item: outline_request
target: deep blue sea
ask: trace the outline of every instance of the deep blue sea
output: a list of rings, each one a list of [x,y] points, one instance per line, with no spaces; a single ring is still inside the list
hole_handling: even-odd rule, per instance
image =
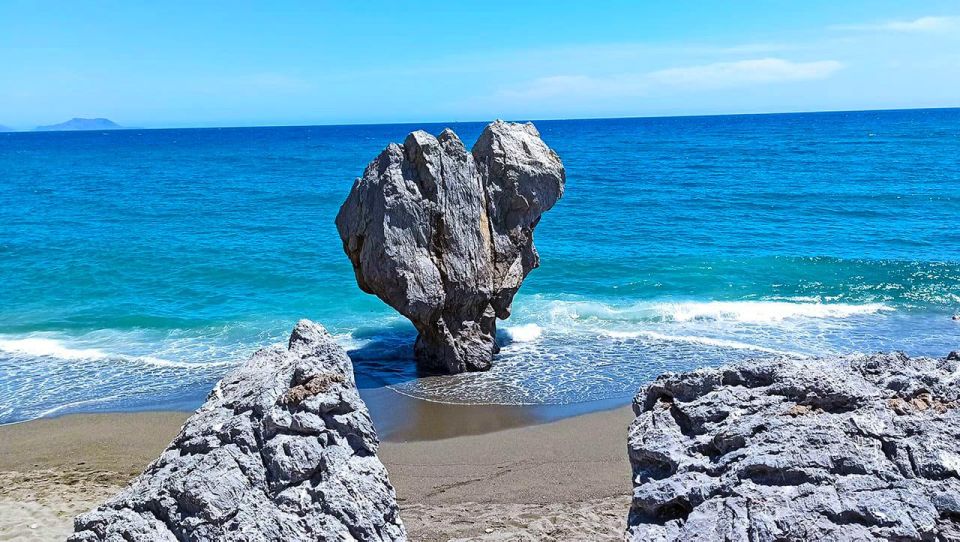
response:
[[[536,122],[545,141],[559,153],[567,169],[566,195],[540,222],[535,235],[543,266],[531,273],[515,300],[513,317],[501,324],[502,351],[491,372],[417,379],[412,360],[413,327],[377,299],[359,291],[334,226],[334,214],[365,165],[387,144],[420,127],[437,134],[445,125],[336,126],[0,134],[0,423],[78,411],[196,407],[217,378],[262,346],[282,341],[299,317],[321,321],[350,352],[363,387],[389,386],[401,393],[447,403],[560,404],[627,397],[658,373],[765,355],[811,356],[899,349],[913,355],[941,355],[960,347],[960,323],[950,318],[960,311],[960,109]],[[449,124],[471,146],[483,123]]]

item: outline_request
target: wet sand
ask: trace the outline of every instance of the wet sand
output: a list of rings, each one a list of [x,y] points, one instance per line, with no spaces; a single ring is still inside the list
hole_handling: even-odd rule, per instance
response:
[[[389,388],[382,387],[373,389],[360,389],[361,395],[368,407],[381,440],[398,442],[443,439],[471,435],[476,435],[551,422],[594,412],[615,409],[629,404],[629,398],[597,401],[565,405],[459,405],[421,400],[401,394]]]
[[[538,407],[454,406],[390,396],[390,389],[377,398],[367,390],[363,391],[378,424],[388,427],[379,454],[388,469],[412,540],[521,540],[620,539],[629,502],[630,471],[626,456],[626,429],[632,417],[627,406],[542,423],[579,408],[593,410],[602,405],[573,407],[569,410]],[[72,530],[72,516],[96,506],[140,472],[171,441],[189,412],[144,412],[117,414],[79,414],[0,427],[0,540],[61,540]]]

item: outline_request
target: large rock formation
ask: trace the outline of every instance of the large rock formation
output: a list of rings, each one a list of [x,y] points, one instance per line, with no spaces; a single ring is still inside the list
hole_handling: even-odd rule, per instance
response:
[[[251,360],[218,383],[205,404],[187,422],[169,447],[130,485],[99,508],[76,518],[72,541],[170,540],[175,541],[244,540],[405,540],[394,491],[377,456],[378,440],[366,407],[358,395],[349,358],[320,325],[301,320],[292,333],[288,347],[267,348],[256,353]]]
[[[628,539],[636,541],[917,540],[960,540],[960,356],[953,354],[945,360],[910,359],[900,353],[834,361],[771,360],[678,375],[666,374],[640,391],[633,404],[637,417],[629,432],[629,455],[633,468],[635,489],[628,524]]]
[[[497,121],[487,126],[470,153],[453,131],[446,129],[437,138],[421,130],[410,134],[402,146],[392,143],[367,167],[362,177],[358,178],[335,220],[345,251],[353,264],[359,288],[380,298],[413,322],[419,333],[414,351],[421,368],[433,372],[453,373],[488,369],[498,348],[495,339],[495,320],[509,318],[512,300],[527,274],[540,263],[533,242],[533,231],[543,213],[551,208],[563,193],[565,173],[559,158],[540,138],[535,126]]]

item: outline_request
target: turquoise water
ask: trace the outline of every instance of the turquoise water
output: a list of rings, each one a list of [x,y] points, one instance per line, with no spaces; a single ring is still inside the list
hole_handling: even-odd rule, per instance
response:
[[[402,125],[0,134],[0,423],[74,411],[194,407],[215,380],[258,347],[281,341],[300,317],[322,321],[350,351],[363,387],[389,386],[405,394],[451,403],[558,404],[627,397],[657,373],[770,354],[806,356],[900,349],[912,354],[941,355],[960,347],[960,323],[951,320],[960,305],[960,110],[906,111],[536,122],[546,142],[560,153],[569,174],[564,199],[542,219],[535,235],[543,266],[530,275],[516,299],[514,317],[500,325],[504,349],[490,373],[417,379],[412,361],[413,328],[374,297],[360,293],[332,222],[337,209],[365,165],[388,143],[419,127],[438,133],[443,125]],[[470,145],[483,124],[450,124]]]

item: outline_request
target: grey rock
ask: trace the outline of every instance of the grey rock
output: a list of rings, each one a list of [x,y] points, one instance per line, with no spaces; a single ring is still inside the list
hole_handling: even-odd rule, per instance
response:
[[[638,393],[632,405],[637,416],[630,428],[628,450],[635,479],[626,539],[637,541],[912,540],[960,540],[960,360],[953,356],[949,359],[908,358],[903,353],[828,360],[773,359],[687,373],[663,375]]]
[[[263,540],[406,540],[394,490],[376,453],[379,444],[369,414],[357,391],[349,358],[321,326],[305,320],[298,323],[286,347],[265,348],[217,384],[205,403],[185,424],[170,446],[129,486],[95,510],[77,517],[71,541],[156,541]]]
[[[409,319],[419,332],[414,350],[420,367],[429,372],[455,373],[488,369],[498,348],[495,338],[496,319],[509,318],[512,300],[527,274],[539,265],[539,257],[533,244],[533,231],[542,216],[562,196],[566,174],[559,158],[541,139],[534,125],[497,121],[487,126],[470,152],[449,128],[436,137],[420,130],[409,134],[403,145],[391,144],[366,168],[337,214],[336,223],[345,251],[352,263],[360,289],[375,295]]]

